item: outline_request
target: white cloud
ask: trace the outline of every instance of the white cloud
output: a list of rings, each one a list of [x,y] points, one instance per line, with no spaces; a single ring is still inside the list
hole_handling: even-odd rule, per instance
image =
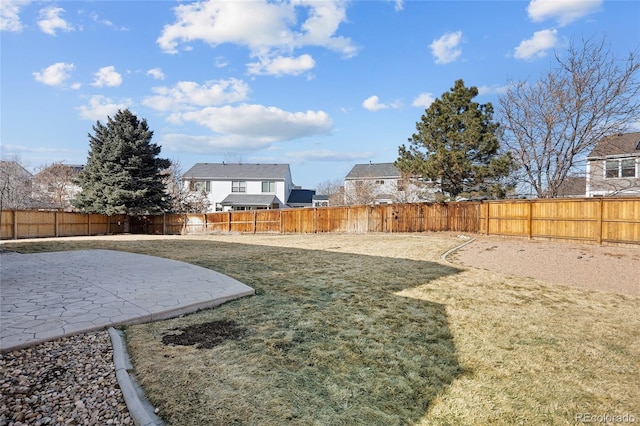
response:
[[[176,22],[165,26],[157,42],[166,53],[177,53],[179,48],[188,49],[191,42],[202,41],[213,46],[225,43],[231,43],[249,47],[251,57],[266,58],[289,57],[295,49],[307,46],[319,46],[336,51],[347,57],[355,56],[357,49],[350,39],[335,34],[340,24],[346,21],[346,3],[340,0],[315,2],[297,1],[269,2],[265,0],[246,2],[229,2],[203,1],[175,6]],[[308,67],[310,57],[297,57],[296,65]],[[306,15],[307,19],[298,26],[297,17]],[[263,72],[267,73],[268,67],[258,67]],[[273,70],[281,72],[283,68],[276,66]],[[304,64],[299,62],[304,58]]]
[[[127,28],[123,27],[119,27],[117,26],[111,21],[110,20],[101,18],[97,13],[90,13],[90,18],[95,22],[108,27],[112,28],[117,31],[127,31]]]
[[[507,92],[508,86],[496,86],[498,85],[491,86],[484,85],[476,87],[478,88],[478,93],[480,96],[484,95],[499,94],[503,94]]]
[[[165,78],[165,76],[161,69],[162,68],[152,68],[154,69],[149,69],[146,74],[152,76],[154,79],[159,80],[164,80]]]
[[[215,66],[218,68],[223,68],[228,66],[228,62],[224,57],[220,56],[219,56],[215,58]]]
[[[315,67],[315,61],[309,54],[304,54],[298,57],[289,57],[261,58],[259,62],[251,63],[247,64],[248,73],[257,75],[264,74],[277,76],[288,75],[299,75]]]
[[[101,95],[94,95],[89,100],[88,105],[84,105],[76,108],[79,112],[80,118],[95,121],[99,120],[105,122],[109,116],[114,116],[117,111],[129,108],[132,102],[130,99],[125,99],[118,103],[116,103],[112,100]]]
[[[70,76],[70,72],[74,70],[75,66],[71,63],[65,63],[61,62],[50,65],[49,67],[43,69],[39,72],[32,73],[37,81],[50,86],[61,86]]]
[[[93,84],[92,85],[96,87],[117,87],[121,85],[122,81],[122,76],[116,71],[114,66],[101,67],[94,75],[95,77]]]
[[[19,32],[24,28],[19,15],[22,8],[30,3],[32,0],[0,0],[0,31],[4,31]]]
[[[373,95],[362,102],[362,106],[366,109],[370,111],[377,111],[379,110],[388,108],[388,106],[380,103],[378,96]]]
[[[521,42],[515,49],[514,57],[517,59],[531,60],[546,56],[547,51],[554,48],[558,40],[557,35],[557,29],[548,29],[535,32],[532,38]]]
[[[73,31],[74,29],[71,25],[64,20],[60,15],[64,13],[64,9],[55,6],[51,6],[40,10],[38,24],[41,30],[45,33],[55,36],[57,30],[67,31]]]
[[[462,40],[462,31],[458,31],[451,33],[445,33],[439,38],[433,41],[429,46],[437,64],[445,64],[453,62],[461,55],[462,51],[459,47]]]
[[[412,106],[417,107],[422,107],[427,108],[433,103],[436,98],[434,97],[432,93],[428,92],[424,92],[420,94],[412,101]]]
[[[245,100],[249,92],[249,88],[247,84],[241,80],[233,79],[209,81],[201,85],[197,83],[188,81],[177,82],[173,87],[156,87],[152,89],[154,95],[144,99],[143,104],[151,108],[162,111],[175,111],[179,110],[218,105],[226,103],[239,102]]]
[[[399,101],[396,101],[389,104],[385,104],[380,102],[378,96],[373,95],[366,99],[362,102],[362,106],[366,109],[370,111],[378,111],[378,110],[391,108],[396,109],[401,106]]]
[[[397,11],[398,12],[403,10],[404,8],[404,0],[391,0],[394,2],[395,6],[395,11]]]
[[[162,146],[163,151],[191,152],[194,153],[211,155],[216,154],[223,155],[227,155],[230,151],[235,152],[241,151],[250,152],[268,148],[272,145],[270,141],[256,139],[252,139],[235,135],[220,135],[197,136],[175,133],[160,135],[158,143]]]
[[[349,38],[334,35],[338,29],[341,23],[346,21],[346,2],[339,0],[332,1],[301,1],[297,4],[303,7],[308,7],[308,17],[301,27],[304,31],[301,33],[296,33],[293,46],[298,47],[309,45],[325,47],[338,52],[342,54],[346,57],[352,57],[357,53],[357,49]]]
[[[322,111],[290,112],[274,107],[267,107],[260,105],[243,104],[236,107],[229,106],[219,107],[208,107],[198,111],[186,112],[181,114],[181,118],[186,121],[190,121],[209,128],[215,132],[222,134],[235,135],[268,142],[273,142],[291,140],[307,136],[328,133],[333,125],[329,115]]]
[[[561,27],[590,14],[596,11],[601,7],[603,0],[532,0],[527,7],[527,12],[530,18],[534,22],[541,22],[547,19],[555,19]]]

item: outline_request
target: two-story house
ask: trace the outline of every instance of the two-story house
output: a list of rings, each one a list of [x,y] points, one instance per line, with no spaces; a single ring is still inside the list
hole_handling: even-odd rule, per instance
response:
[[[346,176],[344,183],[344,195],[346,204],[380,204],[400,202],[409,202],[426,201],[433,198],[434,188],[408,178],[392,163],[371,163],[365,164],[356,164]]]
[[[599,141],[587,158],[586,197],[615,195],[624,196],[640,196],[640,132],[617,134],[606,137]]]
[[[189,191],[195,191],[206,194],[210,206],[208,211],[222,211],[268,209],[276,209],[285,207],[293,186],[289,164],[259,164],[223,163],[197,163],[182,176],[183,188]]]

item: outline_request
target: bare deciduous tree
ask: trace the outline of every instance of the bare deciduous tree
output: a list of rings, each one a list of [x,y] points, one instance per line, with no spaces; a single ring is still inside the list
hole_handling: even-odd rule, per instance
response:
[[[438,185],[436,183],[429,181],[425,181],[412,175],[411,173],[402,172],[402,177],[392,185],[392,189],[391,193],[395,203],[411,203],[429,201],[435,201],[438,189]]]
[[[79,191],[79,187],[73,183],[78,175],[80,167],[66,165],[58,162],[50,165],[46,165],[42,166],[40,172],[35,175],[33,189],[34,197],[43,203],[49,204],[53,207],[61,209],[71,209],[71,200]]]
[[[334,206],[344,205],[344,189],[343,182],[339,179],[335,179],[333,180],[328,180],[321,182],[317,185],[316,190],[317,194],[327,196],[329,201],[329,205]]]
[[[0,211],[4,209],[23,209],[30,208],[32,203],[31,190],[32,192],[32,175],[22,166],[17,158],[12,160],[0,161]]]
[[[181,163],[176,160],[172,160],[169,168],[163,171],[164,181],[171,204],[172,211],[179,213],[205,213],[209,210],[210,204],[207,195],[204,191],[196,191],[195,188],[184,188],[182,176],[183,175]],[[189,181],[193,184],[193,179]]]
[[[557,52],[555,66],[541,79],[531,84],[526,81],[512,82],[505,94],[500,97],[500,110],[504,141],[522,167],[523,180],[538,197],[556,197],[560,186],[566,177],[584,165],[584,159],[599,140],[608,135],[625,131],[640,120],[640,93],[638,52],[631,52],[624,61],[616,58],[603,38],[599,41],[585,39],[579,47],[572,43],[564,56]]]
[[[378,196],[380,195],[378,185],[376,185],[374,180],[366,178],[349,181],[345,182],[344,197],[344,204],[349,205],[362,205],[375,203]]]

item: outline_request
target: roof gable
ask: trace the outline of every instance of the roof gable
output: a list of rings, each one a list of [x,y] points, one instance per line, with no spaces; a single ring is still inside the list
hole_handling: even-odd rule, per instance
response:
[[[356,164],[347,175],[345,179],[363,179],[370,178],[368,179],[381,178],[400,178],[402,173],[395,167],[394,163],[370,163],[368,164]]]
[[[611,156],[635,155],[640,156],[640,132],[632,132],[634,133],[617,134],[605,137],[598,142],[587,158],[601,158]]]
[[[199,179],[222,180],[240,179],[255,180],[265,179],[278,180],[286,180],[287,176],[290,176],[289,164],[264,164],[224,163],[197,163],[183,174],[183,179]]]

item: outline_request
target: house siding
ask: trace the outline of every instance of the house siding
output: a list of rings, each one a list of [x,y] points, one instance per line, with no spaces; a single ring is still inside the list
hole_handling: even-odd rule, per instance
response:
[[[603,159],[592,159],[588,161],[587,168],[587,197],[613,195],[636,196],[640,196],[640,158],[628,157],[610,157]],[[633,159],[635,162],[635,178],[630,178],[622,177],[606,178],[606,161],[613,158],[622,159]]]

